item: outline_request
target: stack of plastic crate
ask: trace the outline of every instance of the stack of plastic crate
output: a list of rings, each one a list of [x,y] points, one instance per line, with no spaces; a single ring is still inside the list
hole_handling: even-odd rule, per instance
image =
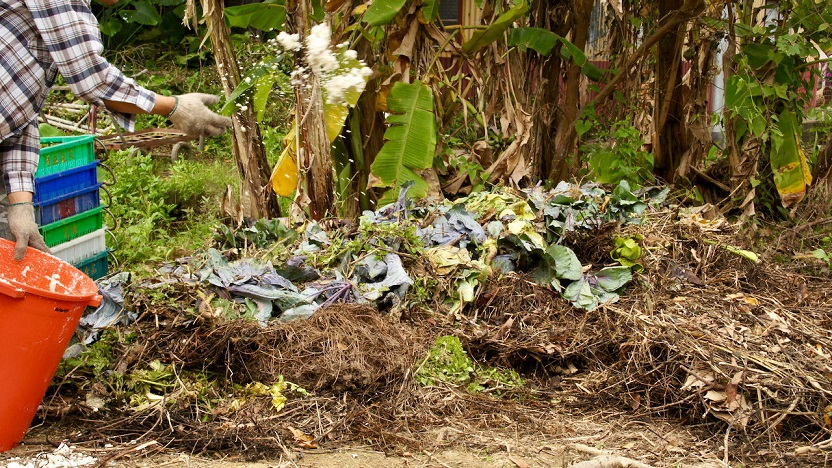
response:
[[[95,280],[107,275],[108,267],[108,251],[105,240],[105,228],[103,224],[103,208],[100,202],[100,187],[97,172],[98,163],[94,151],[94,135],[66,137],[41,137],[40,163],[34,179],[36,188],[34,199],[36,221],[47,245],[55,256],[73,265]]]

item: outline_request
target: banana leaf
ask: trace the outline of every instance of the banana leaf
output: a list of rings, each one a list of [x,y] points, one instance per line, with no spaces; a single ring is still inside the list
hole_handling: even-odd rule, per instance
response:
[[[529,10],[529,6],[526,0],[522,1],[504,13],[492,24],[485,29],[476,31],[469,40],[464,43],[462,49],[464,54],[472,54],[502,38],[504,33],[520,18],[524,16]]]
[[[389,24],[403,7],[407,0],[374,0],[363,16],[364,21],[373,26],[379,26]]]
[[[781,198],[781,202],[784,207],[788,208],[800,202],[805,196],[808,188],[812,182],[811,171],[805,154],[800,145],[800,127],[793,111],[786,109],[781,112],[775,127],[780,131],[772,131],[772,150],[770,161],[776,187]]]
[[[390,91],[387,102],[390,112],[386,119],[389,125],[384,136],[386,141],[373,162],[371,170],[378,179],[374,186],[391,188],[382,200],[390,200],[398,194],[398,189],[404,182],[413,181],[414,185],[409,192],[410,197],[426,196],[428,185],[415,171],[431,167],[436,147],[437,133],[432,92],[425,84],[418,80],[411,84],[397,82]]]
[[[246,28],[250,27],[265,31],[282,30],[285,22],[286,13],[285,0],[266,0],[261,3],[243,5],[228,7],[224,9],[224,15],[230,26],[235,27]]]

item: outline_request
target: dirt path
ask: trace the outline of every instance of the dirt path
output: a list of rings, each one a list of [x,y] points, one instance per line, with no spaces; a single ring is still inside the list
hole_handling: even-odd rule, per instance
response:
[[[86,465],[59,464],[36,464],[50,454],[60,462],[60,457],[54,456],[55,446],[46,443],[44,431],[36,428],[19,447],[0,455],[0,467],[62,468],[72,466],[114,466],[132,468],[188,467],[199,468],[342,468],[455,467],[487,468],[564,467],[582,461],[599,459],[605,454],[639,462],[642,466],[715,468],[725,466],[721,460],[724,450],[721,437],[708,438],[671,420],[636,420],[622,415],[600,414],[588,416],[564,415],[553,423],[563,427],[563,436],[550,437],[510,434],[498,429],[488,432],[464,434],[466,442],[464,446],[453,444],[457,429],[439,428],[435,430],[435,438],[444,449],[431,452],[385,454],[368,447],[326,447],[315,450],[302,450],[288,447],[285,453],[265,460],[247,461],[245,451],[198,456],[164,451],[155,443],[149,442],[102,448],[72,447],[72,456],[92,456],[96,460]],[[54,434],[50,439],[55,444]]]

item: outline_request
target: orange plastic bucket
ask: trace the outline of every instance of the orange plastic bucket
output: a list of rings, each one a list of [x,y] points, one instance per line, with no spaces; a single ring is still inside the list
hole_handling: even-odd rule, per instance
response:
[[[0,238],[0,452],[11,449],[21,441],[31,422],[68,345],[86,306],[98,306],[101,300],[96,284],[88,277],[71,265],[50,255],[30,248],[21,262],[13,260],[14,243]]]

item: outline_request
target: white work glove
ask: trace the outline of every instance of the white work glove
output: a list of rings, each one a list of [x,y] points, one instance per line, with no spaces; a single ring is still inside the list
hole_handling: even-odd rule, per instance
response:
[[[34,208],[32,204],[24,202],[19,204],[11,204],[8,209],[8,219],[9,229],[16,242],[15,254],[14,257],[16,261],[22,260],[29,246],[48,253],[51,253],[39,231],[34,218]]]
[[[199,136],[207,135],[212,136],[222,135],[232,124],[232,119],[216,114],[206,106],[216,104],[220,101],[218,96],[200,93],[190,93],[176,96],[176,103],[172,112],[166,117],[173,122],[174,127],[190,135]]]

